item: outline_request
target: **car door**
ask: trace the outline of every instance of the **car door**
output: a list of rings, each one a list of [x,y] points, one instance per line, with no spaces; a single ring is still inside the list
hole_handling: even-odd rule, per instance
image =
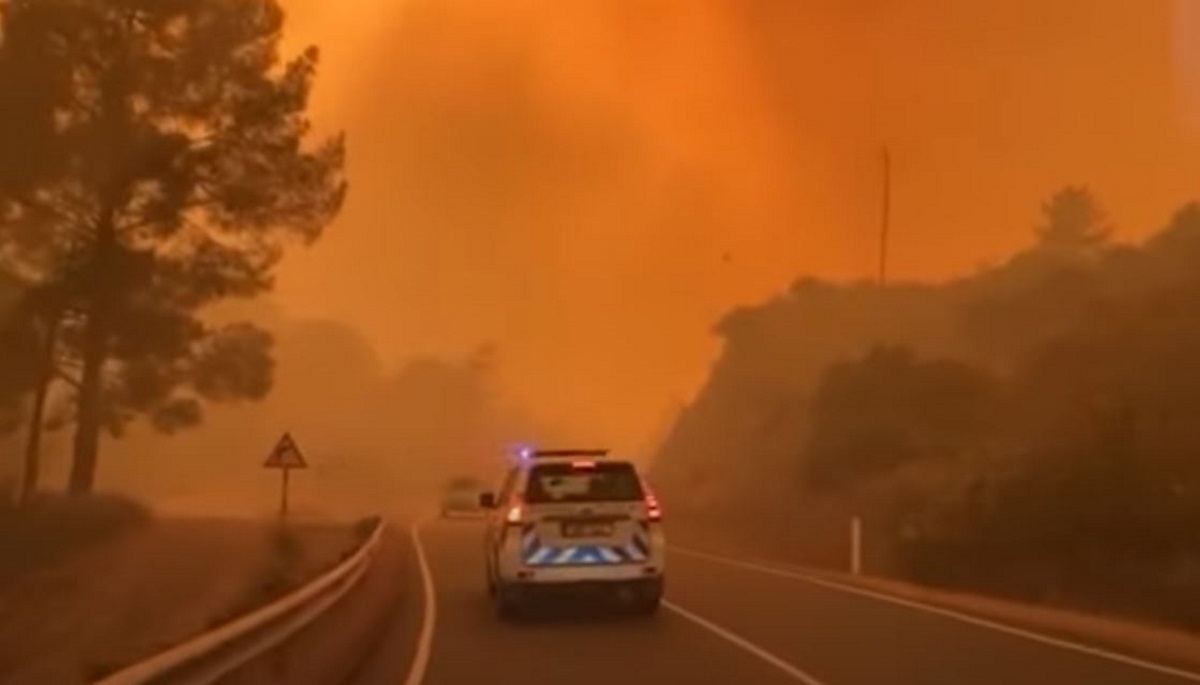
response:
[[[501,530],[504,525],[504,514],[507,503],[511,500],[512,493],[519,470],[511,467],[506,473],[496,497],[496,507],[488,515],[485,536],[485,546],[488,563],[491,568],[495,569]]]

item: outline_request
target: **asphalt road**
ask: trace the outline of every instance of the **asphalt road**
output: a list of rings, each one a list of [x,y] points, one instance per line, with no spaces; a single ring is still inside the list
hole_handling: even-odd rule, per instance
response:
[[[859,685],[1176,685],[1200,682],[1200,676],[1174,673],[1096,650],[1091,652],[1045,638],[815,582],[783,568],[760,566],[676,549],[668,555],[668,601],[656,618],[628,617],[586,606],[510,624],[499,621],[486,597],[481,566],[481,529],[476,521],[427,523],[415,539],[398,525],[375,573],[378,589],[395,580],[396,587],[359,602],[388,612],[371,632],[347,681],[355,685],[576,684],[653,683]],[[312,636],[311,660],[350,656],[344,648],[330,646],[323,657],[318,652],[325,640]],[[344,632],[361,610],[347,611],[347,617],[325,622],[324,631]],[[303,663],[295,663],[293,673],[307,670]]]

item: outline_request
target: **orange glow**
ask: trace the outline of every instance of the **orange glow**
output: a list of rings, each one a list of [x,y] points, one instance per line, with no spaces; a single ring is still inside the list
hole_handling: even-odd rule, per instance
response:
[[[879,203],[879,149],[891,145],[895,175],[891,273],[897,278],[947,278],[1028,244],[1040,200],[1064,183],[1088,183],[1104,201],[1121,237],[1131,238],[1159,227],[1175,207],[1196,194],[1200,147],[1182,128],[1171,67],[1171,6],[1166,0],[1015,0],[987,3],[755,0],[460,0],[342,3],[293,0],[294,42],[318,41],[328,58],[316,102],[321,125],[349,129],[352,196],[344,216],[316,248],[291,258],[281,272],[280,297],[294,310],[339,318],[360,328],[392,362],[416,353],[459,354],[486,340],[497,342],[507,392],[580,438],[627,449],[640,447],[670,398],[691,396],[717,349],[708,328],[729,307],[770,297],[803,273],[839,278],[869,277],[874,271]]]

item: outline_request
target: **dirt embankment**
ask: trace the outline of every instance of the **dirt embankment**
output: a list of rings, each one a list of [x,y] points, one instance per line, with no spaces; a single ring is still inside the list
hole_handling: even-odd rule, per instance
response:
[[[19,526],[10,523],[7,540],[0,546],[7,561],[0,586],[0,685],[43,683],[74,685],[86,682],[118,666],[138,660],[231,618],[296,586],[337,562],[360,539],[351,524],[295,523],[282,532],[277,522],[227,519],[146,519],[100,535],[76,535],[76,544],[52,544],[55,526],[38,525],[36,534],[11,535]],[[32,546],[36,562],[26,559],[16,541]]]

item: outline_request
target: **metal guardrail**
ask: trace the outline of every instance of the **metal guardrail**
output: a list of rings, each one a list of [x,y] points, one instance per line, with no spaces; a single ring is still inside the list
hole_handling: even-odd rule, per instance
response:
[[[168,682],[177,682],[175,676],[188,683],[211,683],[271,648],[316,619],[356,585],[367,569],[379,546],[385,526],[382,519],[378,519],[370,535],[351,556],[313,581],[266,606],[107,676],[91,685],[157,685]],[[204,668],[207,659],[220,655],[220,663]],[[246,649],[232,649],[243,640],[255,642]]]

